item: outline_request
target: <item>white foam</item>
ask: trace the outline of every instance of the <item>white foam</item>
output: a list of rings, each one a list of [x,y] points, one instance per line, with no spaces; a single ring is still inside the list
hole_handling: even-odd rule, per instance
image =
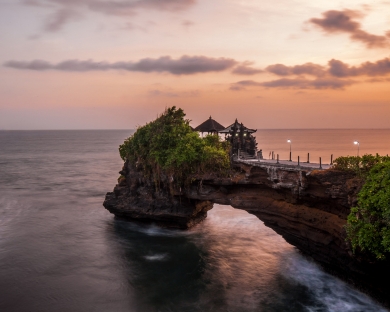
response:
[[[293,258],[288,259],[286,268],[283,274],[288,278],[298,283],[307,287],[312,292],[319,302],[325,305],[326,312],[339,311],[348,312],[363,311],[367,312],[371,311],[380,312],[385,312],[386,310],[379,306],[374,301],[364,294],[354,289],[346,283],[322,271],[319,266],[300,255],[296,254]],[[305,307],[309,311],[324,311],[322,306],[321,308],[310,306]]]
[[[165,253],[163,254],[156,254],[152,255],[144,256],[145,259],[149,261],[162,261],[167,259],[168,257],[169,256]]]

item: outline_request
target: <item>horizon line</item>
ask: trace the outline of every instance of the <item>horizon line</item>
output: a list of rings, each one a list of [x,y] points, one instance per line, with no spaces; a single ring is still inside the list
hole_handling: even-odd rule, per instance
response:
[[[130,131],[137,130],[137,128],[118,128],[102,129],[96,128],[80,129],[74,128],[76,129],[0,129],[0,131]],[[390,130],[390,128],[373,128],[370,127],[366,128],[254,128],[257,130]]]

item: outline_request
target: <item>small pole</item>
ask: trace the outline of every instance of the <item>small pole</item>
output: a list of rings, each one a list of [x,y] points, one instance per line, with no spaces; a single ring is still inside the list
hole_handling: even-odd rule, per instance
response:
[[[307,153],[307,163],[309,163],[309,153]]]
[[[322,162],[321,157],[319,157],[320,167],[318,168],[322,169]]]
[[[333,163],[333,154],[331,154],[331,158],[330,165],[334,164]]]
[[[277,164],[279,164],[279,154],[277,154]]]
[[[292,154],[290,150],[289,162],[290,161],[292,161],[292,158],[291,160]]]
[[[272,160],[274,160],[274,151],[272,151]]]
[[[298,168],[300,165],[300,156],[298,156]]]

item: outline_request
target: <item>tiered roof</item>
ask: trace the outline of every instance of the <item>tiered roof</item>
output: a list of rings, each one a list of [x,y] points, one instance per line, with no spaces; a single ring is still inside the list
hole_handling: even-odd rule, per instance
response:
[[[229,134],[235,124],[237,125],[237,129],[239,132],[241,126],[239,122],[238,124],[237,118],[235,122],[226,128],[222,129],[224,130],[217,131],[220,133]],[[250,129],[244,126],[244,131],[245,131],[251,134],[257,131],[256,129]]]

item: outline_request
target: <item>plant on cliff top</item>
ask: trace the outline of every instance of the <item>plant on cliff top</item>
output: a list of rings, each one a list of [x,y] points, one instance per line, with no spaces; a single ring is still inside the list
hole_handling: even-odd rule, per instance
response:
[[[344,156],[336,158],[333,162],[332,168],[339,170],[348,171],[354,172],[358,177],[363,178],[367,176],[369,172],[376,164],[385,162],[390,161],[390,156],[381,156],[378,154],[374,155],[366,154],[362,156]]]
[[[221,142],[219,137],[214,135],[210,135],[203,138],[199,137],[198,133],[193,131],[189,125],[189,119],[184,119],[185,115],[184,111],[173,106],[167,109],[155,120],[143,126],[139,127],[135,133],[127,139],[124,142],[119,148],[121,158],[135,164],[138,168],[142,168],[144,175],[153,178],[157,185],[163,175],[174,181],[178,184],[182,184],[192,174],[215,173],[222,174],[227,172],[230,167],[228,148],[227,142]]]
[[[385,255],[390,252],[390,161],[386,161],[373,166],[366,177],[366,181],[358,195],[358,207],[351,208],[351,212],[348,218],[346,228],[348,241],[350,241],[354,252],[358,250],[374,256],[378,259],[385,259]]]

